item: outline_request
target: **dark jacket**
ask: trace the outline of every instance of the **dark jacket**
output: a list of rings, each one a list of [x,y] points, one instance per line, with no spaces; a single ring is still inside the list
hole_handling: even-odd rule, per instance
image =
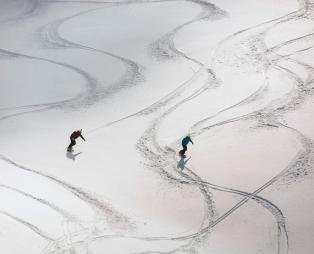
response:
[[[84,137],[82,136],[80,131],[76,131],[71,134],[70,139],[78,139],[76,138],[80,137],[85,141]]]
[[[183,138],[182,142],[183,143],[181,144],[186,146],[190,141],[193,145],[193,142],[189,136],[185,136],[187,137]]]

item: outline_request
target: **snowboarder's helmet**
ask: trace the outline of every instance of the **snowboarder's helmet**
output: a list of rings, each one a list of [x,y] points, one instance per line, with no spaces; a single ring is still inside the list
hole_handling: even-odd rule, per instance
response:
[[[189,133],[188,132],[187,137],[191,137],[191,133]]]
[[[78,130],[81,132],[79,133],[82,133],[82,129]]]

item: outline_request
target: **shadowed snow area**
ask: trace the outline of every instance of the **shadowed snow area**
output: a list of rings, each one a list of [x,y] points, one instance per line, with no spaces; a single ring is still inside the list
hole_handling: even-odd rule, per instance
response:
[[[0,253],[13,254],[127,254],[206,254],[313,254],[314,222],[312,216],[314,205],[314,124],[312,120],[314,112],[314,4],[311,0],[107,0],[2,0],[0,4],[0,77]],[[73,151],[67,153],[71,132],[80,129],[86,140],[78,139]],[[185,159],[179,156],[182,138],[190,132],[194,145],[189,144]]]

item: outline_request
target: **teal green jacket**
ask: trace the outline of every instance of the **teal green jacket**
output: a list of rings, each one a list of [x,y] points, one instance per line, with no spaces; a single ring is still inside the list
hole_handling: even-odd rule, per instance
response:
[[[193,142],[189,136],[185,136],[187,137],[183,138],[182,142],[183,143],[181,144],[186,146],[190,141],[193,145]]]

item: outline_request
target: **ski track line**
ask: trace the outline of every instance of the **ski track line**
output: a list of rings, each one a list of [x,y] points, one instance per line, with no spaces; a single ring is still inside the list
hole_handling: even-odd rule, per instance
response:
[[[210,69],[206,67],[206,65],[180,51],[175,47],[174,42],[174,36],[182,29],[187,26],[202,20],[210,20],[211,16],[220,18],[226,13],[218,8],[213,4],[199,0],[187,0],[188,2],[192,2],[197,4],[201,6],[202,8],[201,12],[193,19],[182,24],[166,34],[156,41],[150,45],[151,53],[153,57],[163,61],[164,58],[169,59],[180,57],[194,63],[198,65],[199,67],[198,71],[194,72],[194,75],[180,86],[155,103],[143,110],[139,115],[146,115],[156,111],[166,105],[172,100],[180,95],[185,89],[191,85],[195,78],[196,78],[205,70],[207,71],[207,75],[211,76],[213,83],[216,79],[214,72]],[[204,91],[210,87],[206,84],[203,87]],[[173,53],[176,57],[171,57]]]
[[[289,58],[286,59],[287,61],[291,61],[292,62],[300,65],[311,71],[313,71],[314,69],[314,67],[310,65],[295,59],[289,57]]]
[[[194,63],[200,67],[204,67],[204,64],[197,60],[187,55],[181,51],[176,48],[174,44],[174,38],[175,34],[179,32],[184,27],[192,24],[202,20],[209,20],[212,18],[220,18],[226,15],[226,13],[211,3],[200,0],[186,0],[187,2],[191,2],[200,5],[202,8],[201,12],[193,19],[182,24],[166,34],[156,41],[150,44],[150,51],[153,57],[160,61],[167,60],[171,60],[177,57],[181,57],[185,59]]]
[[[305,177],[303,176],[305,175],[297,176],[294,174],[296,171],[297,175],[300,169],[305,171],[308,170],[313,169],[314,153],[314,145],[312,140],[296,129],[285,124],[281,123],[281,126],[287,128],[291,131],[295,133],[295,134],[302,143],[304,148],[304,150],[303,155],[300,156],[291,167],[284,176],[284,181],[292,174],[294,179],[301,177]]]
[[[229,210],[221,216],[206,228],[204,228],[199,232],[195,234],[188,236],[186,236],[182,239],[186,239],[188,237],[194,237],[204,233],[209,229],[214,227],[225,219],[244,204],[248,201],[252,199],[265,204],[270,205],[264,207],[268,210],[275,216],[278,225],[285,231],[287,240],[287,245],[288,243],[288,235],[286,230],[284,221],[284,217],[280,209],[273,204],[269,201],[265,199],[263,199],[257,196],[258,193],[265,189],[276,181],[287,171],[287,167],[285,169],[273,178],[258,189],[251,194],[247,194],[241,191],[236,191],[238,190],[233,191],[230,189],[223,189],[220,187],[216,186],[212,186],[210,183],[203,181],[203,183],[207,184],[218,190],[223,191],[228,191],[235,194],[237,193],[242,195],[247,197],[242,200]],[[294,158],[293,162],[298,158],[300,157],[300,153]],[[269,209],[270,207],[275,209],[275,213],[274,210]],[[280,218],[276,218],[279,214]]]
[[[308,98],[313,97],[313,89],[312,85],[313,83],[313,79],[308,80],[304,82],[301,79],[298,75],[289,69],[278,66],[279,69],[285,72],[289,75],[291,79],[294,79],[297,84],[297,94],[293,96],[293,100],[291,100],[283,107],[277,107],[276,111],[280,111],[287,112],[293,110],[291,109],[296,109],[302,105]],[[307,170],[312,168],[311,163],[314,159],[314,148],[312,140],[306,136],[296,129],[282,123],[278,123],[283,127],[287,128],[296,133],[300,141],[302,142],[306,152],[305,152],[303,157],[296,161],[296,166],[291,171],[293,174],[295,168],[295,171],[299,171],[299,169]],[[313,67],[309,66],[298,61],[291,61],[303,66],[309,71],[308,76],[313,71]],[[299,177],[294,176],[295,179]]]
[[[289,93],[291,98],[290,97],[291,100],[287,103],[281,107],[277,106],[275,107],[278,107],[274,110],[283,110],[295,109],[301,105],[306,99],[307,97],[311,96],[312,88],[311,83],[312,85],[313,80],[311,80],[303,82],[302,78],[296,74],[296,73],[285,67],[281,66],[279,65],[281,64],[276,64],[274,68],[275,68],[280,71],[283,72],[287,73],[290,78],[296,82],[297,89],[294,90]],[[302,63],[296,62],[294,62],[301,65],[302,66]],[[308,66],[304,65],[303,65],[306,69],[307,67]]]
[[[81,189],[63,181],[55,177],[33,169],[20,165],[13,161],[3,155],[0,155],[0,159],[5,162],[9,164],[14,166],[19,169],[25,171],[35,174],[52,181],[70,192],[75,196],[100,211],[105,214],[108,221],[108,223],[115,223],[117,222],[125,224],[131,225],[129,219],[123,215],[120,214],[116,211],[109,205],[100,200],[96,197],[91,194],[86,192]]]
[[[246,198],[243,199],[213,222],[209,227],[212,228],[225,219],[235,211],[243,205],[250,200],[254,200],[261,205],[273,215],[277,224],[278,230],[278,235],[277,233],[278,241],[278,248],[277,253],[281,253],[280,249],[281,241],[280,241],[282,231],[285,235],[285,241],[287,251],[289,248],[288,234],[286,229],[286,225],[285,218],[280,208],[270,201],[257,195],[261,191],[269,186],[275,181],[276,181],[279,176],[285,173],[287,169],[284,170],[260,188],[254,192],[250,193],[230,188],[228,188],[209,183],[208,181],[190,180],[193,182],[199,182],[204,184],[215,190],[240,195]],[[184,168],[194,176],[196,175],[190,168],[186,167]],[[180,173],[185,177],[189,176],[182,172]]]
[[[0,210],[0,215],[2,215],[8,217],[17,222],[23,225],[27,228],[31,230],[36,233],[36,234],[49,241],[54,241],[54,239],[45,232],[44,232],[34,225],[15,216],[10,214],[10,213],[5,212]]]
[[[89,13],[92,12],[107,8],[115,7],[115,5],[100,7],[82,11],[73,15],[58,20],[46,25],[39,29],[38,33],[43,42],[58,48],[75,48],[81,50],[85,50],[100,53],[121,61],[126,67],[126,72],[120,80],[120,81],[114,83],[103,91],[100,91],[100,93],[111,95],[114,91],[134,85],[139,82],[143,80],[142,67],[135,62],[129,59],[113,54],[109,52],[91,47],[74,42],[67,40],[59,35],[59,28],[66,22],[70,20]]]
[[[113,4],[112,5],[98,8],[89,9],[65,18],[42,27],[42,30],[38,32],[41,34],[45,33],[49,36],[43,41],[49,43],[55,46],[71,48],[75,48],[84,50],[88,50],[100,53],[112,57],[121,61],[127,66],[126,70],[126,74],[122,77],[120,81],[116,82],[104,91],[99,91],[91,96],[89,96],[90,101],[89,102],[102,99],[102,97],[109,96],[118,90],[132,86],[139,82],[143,81],[143,76],[141,72],[141,67],[134,62],[128,59],[112,54],[108,52],[97,49],[72,42],[66,40],[61,37],[58,33],[58,28],[66,21],[78,16],[94,11],[105,8],[112,7],[123,4],[131,4],[137,2],[132,1],[128,2],[120,2],[122,3],[108,2]],[[59,102],[51,103],[46,103],[5,108],[0,108],[0,111],[7,110],[24,109],[42,107],[44,106],[49,108],[47,108],[11,114],[0,118],[0,120],[36,112],[50,110],[52,106],[61,106],[64,102],[68,102],[72,100],[67,100]],[[162,0],[160,1],[147,1],[147,3],[154,2],[161,2],[178,1],[176,0]],[[22,55],[14,52],[10,52],[11,54]],[[50,41],[51,37],[57,41]],[[9,52],[9,51],[0,49],[0,51],[6,52],[5,51]],[[86,72],[90,77],[88,78],[93,79],[90,75]],[[53,60],[45,59],[48,61],[52,61]],[[93,82],[97,82],[95,78]],[[77,68],[72,66],[70,67]]]
[[[232,105],[219,111],[216,113],[200,121],[193,125],[191,129],[193,133],[197,133],[195,130],[199,128],[197,127],[208,121],[229,110],[245,104],[249,102],[253,99],[260,95],[264,93],[268,86],[267,77],[264,71],[264,82],[262,86],[257,89],[257,90],[247,97],[240,101],[235,104]]]
[[[57,206],[44,199],[36,197],[30,194],[18,189],[2,184],[0,184],[0,188],[4,188],[16,193],[17,193],[25,197],[29,198],[38,202],[50,208],[58,213],[65,218],[72,221],[79,221],[79,219],[69,213],[60,207]]]
[[[57,102],[31,105],[22,106],[14,108],[13,107],[9,108],[1,108],[0,110],[26,109],[34,107],[40,107],[45,106],[49,108],[47,108],[25,112],[11,114],[0,118],[2,120],[13,117],[35,112],[48,110],[57,107],[64,106],[68,103],[77,101],[85,97],[85,99],[88,101],[80,104],[86,105],[87,104],[91,104],[92,101],[94,101],[97,94],[97,90],[100,90],[100,84],[88,73],[72,65],[67,64],[48,59],[39,57],[31,56],[26,55],[17,53],[2,49],[0,49],[0,53],[13,57],[22,57],[34,60],[39,60],[48,62],[62,66],[68,68],[82,76],[83,76],[89,85],[90,90],[86,95],[86,92],[81,93],[77,96],[71,99],[66,100]]]
[[[291,44],[296,43],[294,42],[299,42],[300,40],[304,40],[314,37],[314,33],[310,33],[305,35],[304,35],[290,40],[279,44],[271,48],[269,48],[269,51],[273,53],[273,52],[278,51],[282,48]],[[310,47],[308,48],[314,48],[312,47],[314,46]]]
[[[266,89],[268,85],[266,84],[253,93],[253,94],[239,102],[229,107],[217,112],[217,113],[202,120],[198,122],[191,127],[191,131],[194,133],[199,133],[195,130],[199,129],[198,125],[199,126],[205,123],[205,122],[214,118],[220,114],[231,109],[244,104],[251,100],[250,99],[255,97],[260,94]],[[236,121],[247,119],[253,116],[267,108],[268,107],[264,107],[264,109],[258,110],[255,111],[241,116],[229,119],[226,120],[221,122],[210,125],[205,127],[200,130],[201,133],[211,128],[220,126],[228,123],[232,123]],[[277,66],[274,67],[280,71],[290,72],[288,73],[293,74],[289,70],[283,67]],[[298,83],[301,82],[299,77],[295,79]],[[293,91],[289,93],[294,93],[294,91]],[[281,99],[277,99],[275,101],[279,100]],[[276,127],[278,126],[273,126]]]
[[[48,108],[34,110],[30,112],[23,112],[4,116],[0,118],[0,120],[4,120],[12,117],[13,116],[21,115],[34,112],[47,110],[52,108],[65,106],[65,105],[74,107],[79,103],[84,105],[89,104],[92,96],[97,90],[100,85],[97,81],[86,72],[72,65],[52,60],[46,58],[31,56],[14,52],[8,51],[0,48],[0,54],[10,56],[8,57],[21,58],[45,62],[64,67],[76,73],[85,79],[87,87],[85,91],[81,91],[78,95],[73,98],[57,102],[49,103],[45,104]]]
[[[208,186],[212,189],[220,191],[227,192],[246,197],[246,199],[244,199],[238,204],[229,211],[227,212],[232,212],[239,208],[241,206],[250,199],[252,199],[257,202],[272,213],[276,220],[278,227],[278,239],[281,239],[281,232],[284,232],[285,234],[286,239],[288,239],[288,235],[285,226],[285,219],[283,215],[283,214],[279,208],[269,201],[256,195],[249,193],[224,187],[218,186],[202,180],[190,169],[186,167],[185,168],[195,177],[199,179],[193,179],[188,175],[182,172],[179,173],[183,176],[183,177],[188,179],[189,183],[204,184]],[[220,222],[222,217],[219,217],[215,222],[211,223],[210,228],[212,228],[217,224],[219,223],[216,222]],[[279,245],[280,247],[280,241],[277,242],[279,242],[278,247],[278,253],[280,253]],[[198,232],[201,234],[205,231],[206,233],[205,229],[204,231]],[[173,151],[174,156],[175,155],[175,151]],[[288,240],[286,240],[287,244],[288,246]],[[193,237],[195,236],[197,235],[193,235]],[[176,170],[175,167],[174,170]]]
[[[284,58],[288,58],[300,53],[304,53],[305,52],[313,49],[314,47],[314,46],[311,46],[300,50],[298,50],[290,54],[285,55],[281,55],[283,59]]]

